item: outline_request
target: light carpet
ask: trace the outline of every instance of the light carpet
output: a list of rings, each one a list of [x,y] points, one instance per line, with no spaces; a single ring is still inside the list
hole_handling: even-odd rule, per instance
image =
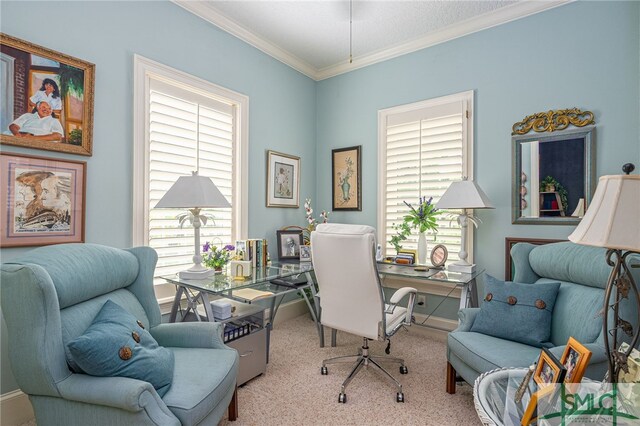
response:
[[[396,403],[396,388],[376,370],[364,367],[347,387],[347,404],[337,403],[341,384],[351,370],[352,364],[328,365],[329,373],[326,377],[319,374],[322,360],[330,357],[355,354],[363,341],[359,337],[339,332],[337,347],[320,348],[314,324],[308,316],[301,316],[276,325],[271,334],[270,360],[266,373],[248,382],[238,390],[239,416],[235,422],[229,422],[226,417],[219,424],[229,426],[258,425],[262,426],[277,425],[457,425],[481,425],[474,408],[471,386],[458,384],[456,395],[448,395],[445,390],[446,344],[423,336],[414,325],[408,332],[400,331],[392,339],[391,356],[403,358],[410,372],[401,376],[396,365],[390,363],[388,370],[403,384],[405,403]],[[370,355],[384,355],[385,342],[370,342]],[[326,342],[330,341],[330,334],[327,330]],[[33,421],[24,426],[36,426]]]

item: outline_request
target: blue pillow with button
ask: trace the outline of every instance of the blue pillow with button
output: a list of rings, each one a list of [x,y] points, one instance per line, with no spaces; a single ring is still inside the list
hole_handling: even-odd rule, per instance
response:
[[[538,347],[550,346],[549,341],[551,331],[551,317],[560,285],[560,282],[527,284],[512,282],[504,282],[486,274],[485,285],[486,294],[479,313],[475,319],[470,331],[518,342]]]
[[[67,346],[75,363],[86,373],[90,375],[103,377],[119,376],[142,380],[152,384],[161,397],[167,392],[171,385],[174,371],[174,355],[172,351],[159,345],[153,337],[134,316],[113,301],[109,300],[104,304],[92,323],[82,335],[69,342]]]

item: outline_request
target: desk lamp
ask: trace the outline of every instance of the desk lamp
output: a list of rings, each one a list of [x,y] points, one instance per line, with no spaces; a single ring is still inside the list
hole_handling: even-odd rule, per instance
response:
[[[632,256],[640,253],[640,175],[630,175],[636,166],[628,163],[623,166],[624,175],[610,175],[600,177],[594,196],[582,220],[568,239],[577,244],[607,248],[606,257],[607,264],[613,267],[608,280],[605,291],[603,326],[605,350],[608,358],[608,382],[617,382],[619,372],[621,368],[626,369],[626,358],[638,342],[640,330],[634,330],[630,322],[619,316],[619,303],[624,299],[632,298],[635,302],[638,313],[637,324],[640,324],[640,294],[626,261]],[[632,339],[631,344],[625,354],[617,353],[619,332],[623,332]],[[613,308],[613,325],[609,321],[609,308]]]
[[[195,252],[193,259],[194,264],[190,269],[179,272],[179,277],[185,279],[203,279],[211,276],[216,272],[201,265],[202,261],[200,239],[200,228],[203,221],[206,225],[206,218],[200,215],[201,208],[226,208],[232,206],[211,180],[210,178],[198,175],[198,172],[192,172],[192,176],[181,176],[165,194],[155,206],[157,208],[187,208],[192,216],[192,223],[194,230],[195,244],[194,242]]]
[[[494,208],[487,196],[475,182],[463,178],[463,181],[453,182],[445,192],[435,206],[439,209],[462,209],[462,213],[459,214],[457,220],[461,227],[461,246],[459,254],[459,261],[448,266],[448,270],[455,272],[472,273],[475,271],[475,264],[469,264],[466,259],[468,255],[466,244],[467,227],[468,221],[471,221],[476,228],[478,219],[472,217],[466,213],[465,209],[492,209]]]

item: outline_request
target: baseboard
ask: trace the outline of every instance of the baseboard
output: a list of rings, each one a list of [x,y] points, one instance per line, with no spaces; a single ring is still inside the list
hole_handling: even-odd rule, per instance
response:
[[[448,333],[458,327],[458,321],[445,318],[434,316],[433,315],[427,319],[427,315],[419,314],[414,312],[415,324],[410,327],[411,332],[416,332],[433,339],[446,342]]]
[[[278,325],[280,323],[299,316],[305,314],[309,314],[309,309],[303,299],[295,300],[283,304],[278,308],[276,316],[274,319],[274,325]]]
[[[34,418],[33,408],[29,400],[28,396],[19,390],[17,390],[0,395],[0,423],[4,426],[18,426]]]

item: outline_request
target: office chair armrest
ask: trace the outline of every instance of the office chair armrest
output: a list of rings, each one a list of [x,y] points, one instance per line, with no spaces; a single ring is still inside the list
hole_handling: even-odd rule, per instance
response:
[[[215,322],[187,322],[185,323],[164,323],[150,329],[150,332],[157,341],[159,345],[169,347],[198,348],[228,349],[223,340],[222,335],[224,324]]]
[[[166,406],[151,384],[143,381],[124,377],[98,377],[81,374],[72,374],[57,384],[61,396],[65,399],[90,404],[106,406],[132,412],[138,412],[144,410],[149,417],[155,424],[180,425],[179,421]]]
[[[386,311],[386,313],[393,313],[393,311],[397,305],[405,296],[409,295],[404,323],[406,325],[410,325],[412,321],[413,311],[417,290],[414,288],[408,287],[404,287],[397,290],[392,296],[389,301],[389,306]]]
[[[408,287],[404,287],[399,289],[392,295],[392,296],[389,301],[389,303],[393,305],[397,305],[401,300],[402,298],[408,294],[412,293],[415,295],[418,291],[414,288]]]

